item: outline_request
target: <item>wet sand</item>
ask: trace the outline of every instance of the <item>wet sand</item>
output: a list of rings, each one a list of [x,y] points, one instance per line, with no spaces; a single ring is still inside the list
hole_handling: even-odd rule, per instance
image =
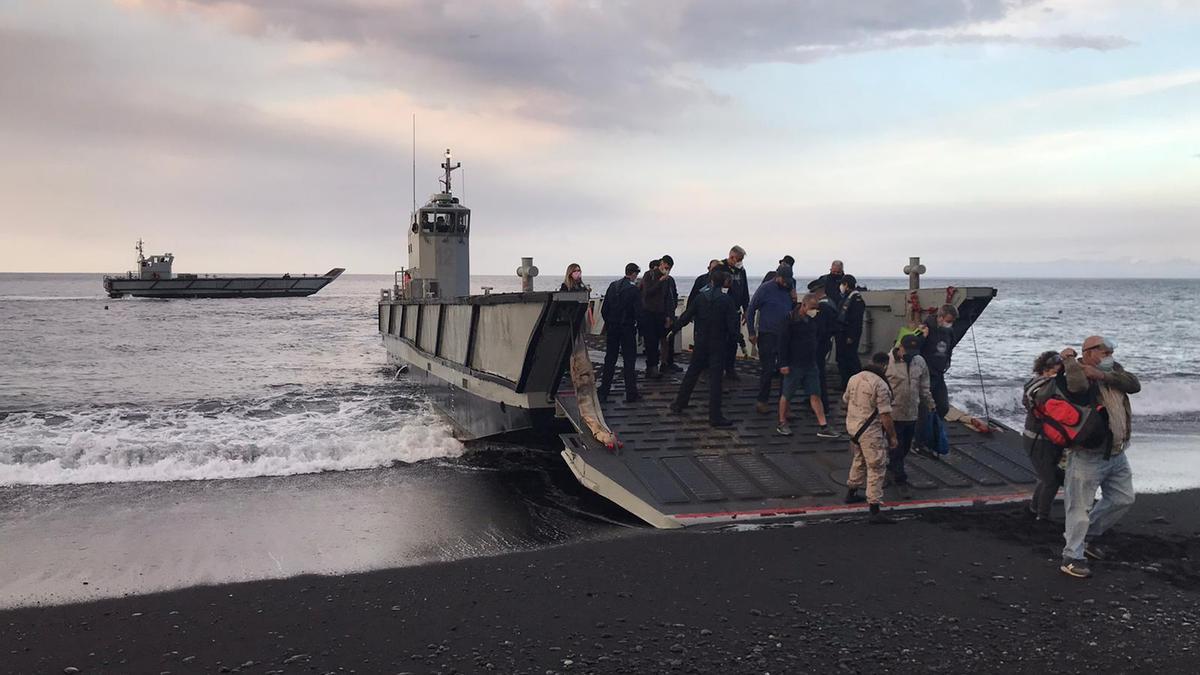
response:
[[[580,493],[565,466],[553,454],[524,451],[509,459],[502,449],[461,460],[427,462],[384,469],[234,480],[0,487],[0,607],[73,602],[211,584],[315,574],[336,574],[459,559],[601,537],[619,536],[628,529],[571,514],[574,508],[591,509],[600,498]]]
[[[858,520],[767,527],[741,526],[718,531],[640,532],[634,536],[358,574],[301,577],[204,587],[56,607],[29,607],[0,611],[0,654],[13,672],[256,672],[772,672],[1197,672],[1200,657],[1200,491],[1143,496],[1108,542],[1112,560],[1095,565],[1096,578],[1078,581],[1056,571],[1061,535],[1034,531],[1018,508],[916,513],[894,526],[869,526]]]

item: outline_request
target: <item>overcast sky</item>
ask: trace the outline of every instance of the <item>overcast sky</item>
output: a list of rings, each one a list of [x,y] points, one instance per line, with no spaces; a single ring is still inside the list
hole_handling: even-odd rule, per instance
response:
[[[173,251],[178,271],[389,272],[407,263],[405,231],[411,205],[411,117],[417,114],[417,200],[435,191],[441,152],[449,146],[466,170],[457,192],[473,210],[473,272],[509,274],[527,254],[548,274],[575,260],[597,275],[670,252],[682,272],[693,272],[737,242],[749,250],[748,269],[761,273],[787,252],[816,273],[836,256],[861,275],[897,275],[909,255],[921,255],[931,274],[1003,274],[1200,275],[1200,2],[1045,0],[634,0],[623,2],[544,0],[120,0],[113,2],[0,0],[0,271],[121,271],[131,267],[134,239],[145,238],[149,252]]]

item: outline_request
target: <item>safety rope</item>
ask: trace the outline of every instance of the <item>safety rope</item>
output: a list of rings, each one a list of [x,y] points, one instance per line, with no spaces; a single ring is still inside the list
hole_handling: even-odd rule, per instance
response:
[[[991,421],[989,408],[987,400],[986,391],[977,344],[973,329],[973,322],[970,329],[977,364],[977,368],[981,389],[985,414],[985,421],[990,425]]]

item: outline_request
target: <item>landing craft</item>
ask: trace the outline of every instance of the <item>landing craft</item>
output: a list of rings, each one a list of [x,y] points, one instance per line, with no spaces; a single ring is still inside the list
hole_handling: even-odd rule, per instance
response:
[[[335,268],[322,275],[294,275],[240,277],[176,273],[172,271],[174,257],[172,253],[144,256],[143,243],[140,238],[136,245],[138,270],[121,276],[104,276],[103,285],[108,297],[117,298],[125,296],[156,298],[244,298],[299,297],[313,295],[344,273],[344,268]]]
[[[460,440],[473,440],[529,428],[555,434],[567,422],[561,455],[581,483],[656,527],[671,528],[703,523],[857,512],[865,507],[842,504],[850,458],[847,441],[816,438],[814,424],[801,425],[792,438],[775,435],[773,416],[754,412],[758,363],[742,359],[737,367],[746,373],[725,395],[726,414],[737,422],[731,429],[710,429],[699,406],[674,416],[667,409],[680,383],[678,374],[638,383],[643,400],[632,405],[617,401],[601,405],[596,393],[596,373],[603,356],[601,301],[585,292],[535,292],[532,288],[537,269],[527,257],[517,271],[524,284],[521,293],[469,293],[471,211],[452,193],[452,172],[459,167],[446,150],[441,190],[413,213],[408,232],[409,266],[396,272],[393,287],[381,290],[377,325],[390,361],[423,383]],[[912,454],[907,462],[914,499],[887,501],[893,507],[949,506],[1024,500],[1036,480],[1016,431],[952,410],[948,417],[950,454],[937,458]],[[960,340],[997,293],[990,287],[919,288],[924,266],[914,257],[905,269],[911,288],[862,292],[867,308],[860,358],[891,347],[900,328],[950,303],[960,310],[953,332]],[[836,373],[829,373],[832,424],[838,427],[843,419]],[[693,339],[690,326],[676,335],[676,351],[685,358]]]

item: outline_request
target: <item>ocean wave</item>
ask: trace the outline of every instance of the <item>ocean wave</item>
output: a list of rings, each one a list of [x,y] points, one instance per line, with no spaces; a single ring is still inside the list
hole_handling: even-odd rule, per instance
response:
[[[1142,380],[1142,391],[1130,397],[1131,407],[1135,418],[1194,418],[1200,411],[1200,378],[1178,377]],[[955,386],[951,384],[950,397],[954,404],[972,413],[983,413],[985,396],[987,408],[993,416],[1005,421],[1012,419],[1023,421],[1025,412],[1021,402],[1022,382],[992,384],[983,389],[977,385]]]
[[[339,398],[282,396],[243,402],[201,402],[188,406],[154,407],[124,405],[41,412],[11,412],[0,418],[0,485],[196,480],[238,478],[374,468],[462,454],[463,446],[451,436],[450,429],[427,407],[386,395],[359,395]]]

